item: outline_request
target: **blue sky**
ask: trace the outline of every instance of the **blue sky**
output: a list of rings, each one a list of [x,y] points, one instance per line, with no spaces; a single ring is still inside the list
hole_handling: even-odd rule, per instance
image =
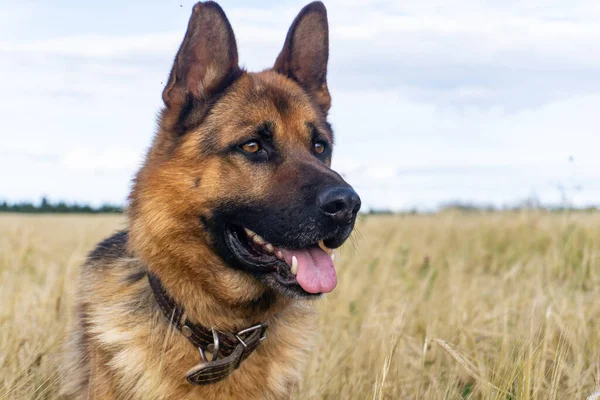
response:
[[[334,165],[358,190],[367,208],[427,209],[455,200],[503,205],[534,197],[546,203],[559,204],[563,192],[574,205],[600,204],[600,51],[600,3],[596,1],[440,1],[334,0],[325,2],[329,12],[331,36],[329,83],[333,98],[331,117],[338,143],[334,153]],[[37,200],[44,194],[55,200],[124,203],[132,177],[154,133],[156,115],[161,106],[161,92],[174,55],[183,36],[193,2],[184,0],[79,2],[49,1],[0,2],[0,121],[0,198],[11,200]],[[305,2],[261,2],[221,1],[237,36],[241,63],[253,71],[271,66],[284,40],[288,26]]]

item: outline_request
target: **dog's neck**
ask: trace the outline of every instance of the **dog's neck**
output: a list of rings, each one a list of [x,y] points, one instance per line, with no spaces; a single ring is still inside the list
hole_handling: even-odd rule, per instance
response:
[[[233,331],[239,330],[258,322],[266,322],[272,317],[290,305],[292,300],[277,294],[272,290],[265,287],[254,278],[239,271],[232,271],[243,281],[249,280],[254,290],[242,293],[235,299],[225,297],[224,293],[236,292],[236,287],[220,288],[225,280],[221,279],[213,285],[209,282],[199,279],[191,269],[179,270],[177,274],[168,273],[168,269],[158,268],[154,264],[147,269],[159,278],[163,287],[176,304],[184,310],[187,318],[195,323],[224,330]],[[238,288],[248,287],[248,281]]]

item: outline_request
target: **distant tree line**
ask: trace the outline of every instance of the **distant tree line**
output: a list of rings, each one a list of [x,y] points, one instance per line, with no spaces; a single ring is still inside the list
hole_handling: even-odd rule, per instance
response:
[[[563,204],[545,205],[539,202],[533,202],[530,200],[526,200],[515,204],[499,207],[492,205],[457,202],[447,203],[440,207],[438,211],[457,211],[467,213],[484,213],[508,211],[522,211],[533,210],[553,212],[595,212],[599,210],[597,206],[577,207]]]
[[[577,207],[561,205],[543,205],[539,203],[521,202],[513,205],[497,206],[486,204],[479,204],[463,202],[449,202],[429,211],[413,209],[401,211],[397,211],[386,209],[373,208],[361,211],[369,215],[385,215],[400,214],[404,215],[429,214],[439,212],[447,212],[476,213],[485,213],[534,210],[559,213],[564,212],[598,212],[600,210],[597,206]]]
[[[38,205],[31,202],[27,202],[9,203],[5,201],[0,202],[0,212],[27,213],[56,213],[60,214],[73,213],[123,213],[123,207],[109,204],[105,204],[97,207],[93,207],[89,205],[73,203],[67,203],[62,201],[55,203],[51,202],[44,196]]]

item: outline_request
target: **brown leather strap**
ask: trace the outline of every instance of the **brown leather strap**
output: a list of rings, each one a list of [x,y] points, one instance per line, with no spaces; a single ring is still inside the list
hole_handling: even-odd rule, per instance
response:
[[[241,331],[236,334],[225,332],[195,324],[184,318],[184,309],[176,304],[168,294],[157,276],[148,272],[149,282],[157,302],[167,319],[196,347],[200,350],[201,362],[189,370],[186,376],[189,383],[197,385],[204,385],[217,382],[229,376],[258,346],[265,337],[266,324],[257,324]],[[213,360],[209,361],[204,356],[205,351],[213,353]],[[216,347],[218,349],[216,356],[214,355]]]

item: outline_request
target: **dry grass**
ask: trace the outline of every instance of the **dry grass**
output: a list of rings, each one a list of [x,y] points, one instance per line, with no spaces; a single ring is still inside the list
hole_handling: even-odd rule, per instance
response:
[[[320,302],[322,335],[295,398],[420,399],[584,399],[594,392],[600,377],[600,214],[551,215],[542,213],[467,215],[448,213],[431,216],[362,217],[353,243],[340,250],[338,266],[340,284],[333,294]],[[53,357],[70,317],[73,278],[86,253],[100,239],[124,224],[123,218],[103,216],[34,216],[0,215],[0,398],[52,398],[56,392],[56,375]]]

